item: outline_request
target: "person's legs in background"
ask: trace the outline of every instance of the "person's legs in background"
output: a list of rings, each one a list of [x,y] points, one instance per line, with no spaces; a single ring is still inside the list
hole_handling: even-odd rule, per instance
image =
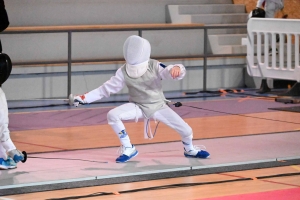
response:
[[[266,13],[265,18],[274,18],[277,11],[283,9],[283,5],[280,5],[271,1],[266,1],[265,6],[265,11]],[[271,91],[271,90],[268,85],[268,82],[271,82],[271,79],[262,79],[260,89],[256,92],[261,94],[266,93]],[[269,37],[269,45],[272,46],[272,37]],[[269,54],[271,57],[272,53],[272,49],[270,46]],[[279,38],[276,34],[276,42],[279,42],[278,39]],[[276,49],[276,55],[278,52],[277,47]]]

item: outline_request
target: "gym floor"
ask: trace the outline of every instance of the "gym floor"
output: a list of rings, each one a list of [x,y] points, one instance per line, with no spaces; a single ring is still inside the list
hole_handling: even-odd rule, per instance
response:
[[[170,105],[194,130],[194,145],[205,145],[212,156],[208,159],[192,159],[183,157],[183,150],[179,135],[173,130],[163,124],[157,125],[154,121],[150,122],[153,130],[157,127],[156,135],[152,140],[144,139],[143,130],[143,121],[135,122],[131,121],[124,123],[132,142],[137,148],[139,155],[125,164],[115,163],[119,146],[119,141],[106,121],[106,112],[116,106],[126,102],[126,96],[115,96],[108,99],[108,103],[98,102],[76,108],[68,106],[63,100],[35,100],[24,102],[9,102],[11,137],[18,149],[28,152],[28,160],[24,163],[19,163],[17,169],[0,171],[0,194],[9,199],[75,199],[108,199],[112,198],[123,199],[153,199],[153,195],[158,199],[174,199],[235,198],[240,199],[242,195],[250,195],[249,199],[259,195],[269,195],[261,192],[270,192],[277,197],[279,193],[299,198],[300,174],[300,116],[298,112],[279,111],[275,108],[288,108],[295,105],[279,103],[274,101],[275,95],[258,96],[253,90],[239,92],[231,91],[224,93],[201,93],[188,95],[179,93],[165,94],[172,101]],[[270,183],[279,177],[281,173],[282,184]],[[181,102],[183,106],[179,107],[174,106],[174,102]],[[217,186],[219,193],[212,192]],[[253,180],[261,179],[259,183]],[[98,191],[97,196],[93,196]]]

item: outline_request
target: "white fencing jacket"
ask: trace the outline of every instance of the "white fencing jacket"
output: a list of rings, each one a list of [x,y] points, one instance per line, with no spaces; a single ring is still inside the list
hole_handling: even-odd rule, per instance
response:
[[[108,97],[112,94],[114,94],[122,90],[126,84],[125,83],[124,75],[123,74],[121,66],[117,71],[115,75],[113,76],[99,87],[85,94],[85,99],[87,103],[90,103],[101,99],[104,97]],[[156,67],[157,67],[159,71],[159,75],[162,80],[180,80],[185,76],[186,72],[186,71],[185,67],[181,64],[175,64],[180,67],[181,71],[180,75],[177,78],[173,79],[170,73],[170,71],[175,65],[171,65],[166,66],[160,62],[158,62]]]

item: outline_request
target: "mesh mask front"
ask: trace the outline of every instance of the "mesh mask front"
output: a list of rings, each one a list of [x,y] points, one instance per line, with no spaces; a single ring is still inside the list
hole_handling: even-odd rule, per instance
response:
[[[147,40],[142,38],[138,36],[133,35],[128,38],[125,42],[123,47],[123,51],[124,57],[126,61],[126,71],[129,76],[133,78],[137,78],[143,75],[147,70],[148,66],[148,62],[150,58],[151,48],[150,44]]]

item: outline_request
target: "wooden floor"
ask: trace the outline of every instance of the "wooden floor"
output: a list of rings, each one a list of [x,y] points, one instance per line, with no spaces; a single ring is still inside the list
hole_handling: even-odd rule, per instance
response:
[[[26,149],[27,153],[38,152],[43,152],[65,150],[84,149],[115,146],[119,146],[119,141],[109,125],[105,124],[106,125],[99,125],[57,128],[32,130],[16,131],[11,132],[11,138],[17,145],[19,149]],[[189,118],[184,120],[194,129],[194,139],[214,138],[268,133],[284,132],[300,130],[300,120],[299,113],[283,112],[268,112],[264,113],[246,114],[250,117],[243,117],[234,115],[220,116],[213,116],[202,118]],[[159,131],[154,140],[145,140],[143,136],[143,122],[130,122],[125,125],[128,133],[130,133],[130,138],[133,144],[145,144],[161,142],[179,141],[180,139],[179,135],[172,129],[161,123],[159,125]],[[152,130],[155,130],[155,124],[152,122]],[[292,122],[290,123],[285,123],[284,121]]]
[[[12,199],[16,200],[53,199],[124,199],[128,200],[137,199],[159,199],[163,200],[167,199],[178,200],[201,199],[216,197],[221,197],[235,195],[247,194],[298,188],[300,187],[300,165],[295,166],[291,166],[272,168],[242,171],[232,172],[217,174],[203,175],[187,177],[148,181],[120,184],[92,187],[81,188],[43,192],[18,195],[5,196],[5,198],[0,198],[7,200]],[[168,187],[159,189],[154,189],[150,190],[151,187],[166,186],[176,184],[186,184],[189,183],[203,183],[203,185],[199,185],[184,187],[184,186],[172,188]],[[291,173],[298,173],[298,175],[277,177],[273,178],[256,179],[263,176],[269,176],[281,174],[288,174]],[[143,189],[145,190],[129,192],[131,190],[136,190],[138,189]],[[225,182],[230,180],[238,180],[235,182]],[[244,178],[250,178],[250,180],[239,180]],[[101,195],[101,193],[109,193],[106,195]],[[298,199],[299,195],[294,198]],[[223,181],[225,183],[217,183]]]
[[[0,200],[19,199],[29,200],[34,199],[132,199],[170,199],[174,200],[189,199],[201,199],[234,195],[249,194],[270,191],[275,191],[296,188],[300,188],[300,175],[295,175],[269,178],[259,179],[257,177],[281,174],[296,173],[300,173],[300,165],[290,166],[224,173],[175,178],[110,185],[42,192],[0,197]],[[269,112],[247,113],[243,117],[236,115],[227,115],[211,116],[195,118],[185,118],[185,121],[191,126],[194,131],[194,139],[201,139],[216,138],[262,134],[295,131],[300,130],[300,114],[296,113],[279,111],[277,112]],[[71,127],[51,128],[32,130],[26,130],[12,131],[11,134],[12,139],[19,149],[25,149],[29,153],[58,151],[95,148],[119,146],[119,142],[109,125],[104,124],[102,125],[76,126]],[[130,134],[132,144],[149,144],[161,142],[179,141],[180,137],[176,132],[163,124],[159,124],[159,132],[153,140],[145,140],[141,131],[143,128],[143,122],[134,123],[128,122],[125,127]],[[203,183],[199,185],[175,187],[171,188],[167,186],[175,184],[183,184],[185,183]],[[151,190],[149,188],[158,186],[166,186],[165,188],[159,188]],[[250,180],[239,180],[244,178],[250,178]],[[143,189],[140,191],[130,191],[130,190]],[[231,180],[237,180],[233,182],[228,182]],[[153,130],[156,125],[153,123]]]

